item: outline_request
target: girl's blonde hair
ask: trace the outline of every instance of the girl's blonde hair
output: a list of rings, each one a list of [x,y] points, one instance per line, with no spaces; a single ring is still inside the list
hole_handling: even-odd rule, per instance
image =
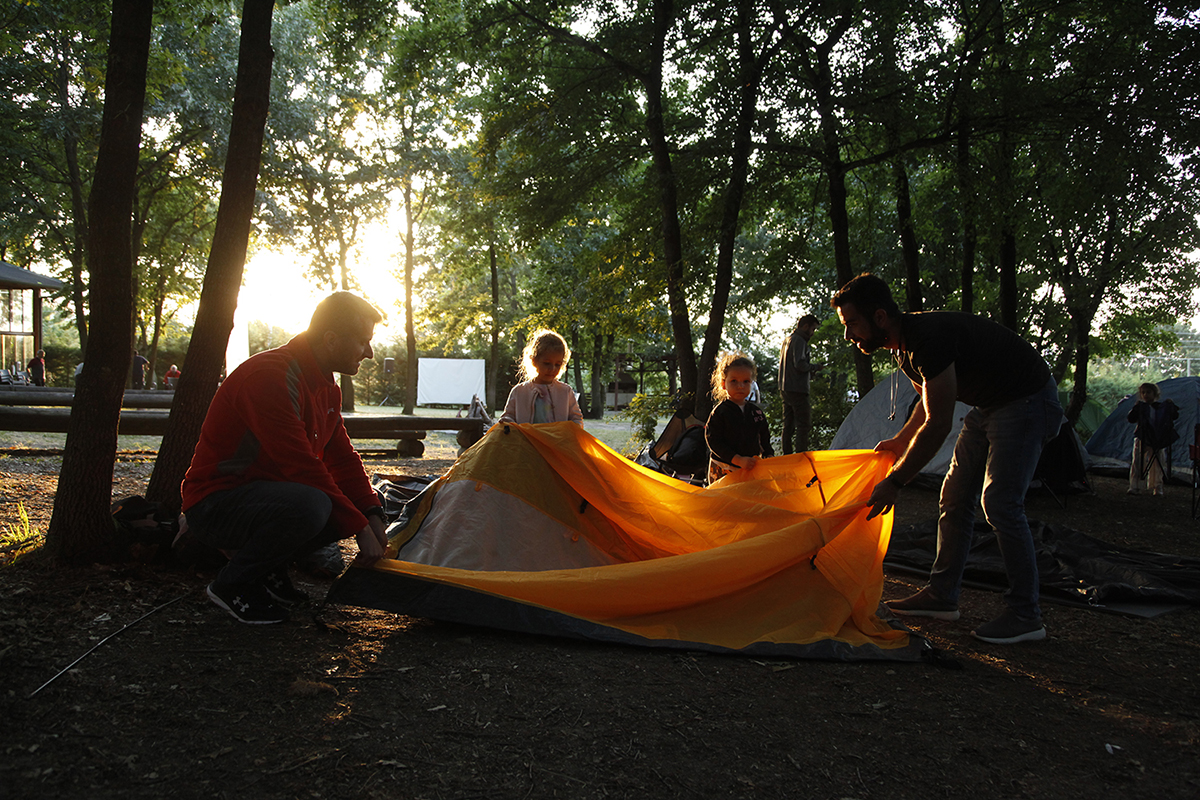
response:
[[[1143,401],[1152,403],[1158,401],[1160,396],[1160,391],[1157,385],[1153,383],[1147,382],[1140,385],[1138,389],[1138,394]]]
[[[565,371],[570,358],[571,352],[566,342],[561,335],[554,331],[546,329],[537,329],[530,337],[523,351],[520,365],[522,380],[529,381],[537,377],[538,372],[534,362],[543,355],[550,352],[563,352],[563,365],[556,378],[562,375]]]
[[[756,378],[756,365],[751,357],[739,351],[722,353],[715,366],[712,375],[712,394],[715,399],[722,401],[728,398],[728,394],[723,385],[724,380],[729,370],[733,368],[749,368],[752,378]]]

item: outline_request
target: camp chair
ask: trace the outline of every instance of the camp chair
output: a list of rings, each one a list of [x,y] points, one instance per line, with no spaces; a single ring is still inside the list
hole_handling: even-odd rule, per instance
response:
[[[635,460],[637,463],[694,485],[703,486],[706,481],[709,454],[704,435],[704,423],[683,409],[673,415],[656,441],[644,447]]]
[[[1143,442],[1143,447],[1151,450],[1150,456],[1146,456],[1143,449],[1143,458],[1140,463],[1135,465],[1139,472],[1142,480],[1146,480],[1155,463],[1161,463],[1163,467],[1163,481],[1168,484],[1173,477],[1172,443],[1180,437],[1174,428],[1174,421],[1179,415],[1173,403],[1168,399],[1158,411],[1149,410],[1150,417],[1143,417],[1143,422],[1148,423],[1144,429],[1139,422],[1139,433],[1134,434]]]
[[[1200,506],[1200,424],[1196,424],[1194,430],[1193,442],[1188,445],[1189,453],[1192,463],[1192,493],[1191,516],[1196,520]]]

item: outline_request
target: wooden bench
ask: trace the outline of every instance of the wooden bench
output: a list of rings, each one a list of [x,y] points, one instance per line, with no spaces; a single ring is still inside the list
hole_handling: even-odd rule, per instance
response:
[[[484,421],[478,418],[430,417],[393,414],[351,414],[344,416],[346,428],[351,439],[396,439],[399,455],[419,458],[424,451],[423,439],[428,431],[447,430],[461,432],[457,442],[465,449],[483,437]],[[16,392],[0,392],[0,430],[19,432],[68,432],[70,414],[69,402],[57,396],[58,406],[46,401],[48,393],[38,392],[33,404],[13,405],[6,396]],[[124,405],[120,417],[119,430],[121,434],[162,436],[166,431],[171,392],[126,392]],[[142,395],[161,395],[160,402],[166,400],[165,405],[157,407],[148,404],[153,400]]]
[[[59,407],[73,405],[74,395],[72,389],[45,388],[30,386],[14,386],[0,390],[0,406]],[[169,409],[173,401],[174,391],[127,390],[123,398],[123,408]]]

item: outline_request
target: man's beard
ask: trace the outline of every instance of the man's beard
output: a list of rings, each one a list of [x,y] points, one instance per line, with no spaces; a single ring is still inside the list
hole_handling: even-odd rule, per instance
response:
[[[888,337],[886,331],[872,320],[870,322],[871,331],[870,336],[864,339],[853,339],[854,342],[863,353],[870,354],[887,343]]]

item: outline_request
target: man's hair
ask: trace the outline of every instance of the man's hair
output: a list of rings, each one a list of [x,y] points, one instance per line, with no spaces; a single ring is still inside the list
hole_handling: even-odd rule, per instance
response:
[[[849,281],[833,295],[831,305],[836,308],[849,304],[853,305],[859,314],[865,317],[872,317],[877,309],[882,309],[891,317],[899,317],[900,309],[894,300],[888,284],[880,278],[870,273],[863,273]]]
[[[330,331],[340,335],[346,335],[355,332],[365,324],[376,325],[383,319],[383,314],[372,304],[360,296],[351,292],[342,291],[333,293],[318,303],[312,315],[308,328],[308,334],[319,337]]]
[[[797,321],[795,327],[796,330],[808,326],[818,327],[819,321],[815,315],[811,314],[807,314],[800,317]]]

